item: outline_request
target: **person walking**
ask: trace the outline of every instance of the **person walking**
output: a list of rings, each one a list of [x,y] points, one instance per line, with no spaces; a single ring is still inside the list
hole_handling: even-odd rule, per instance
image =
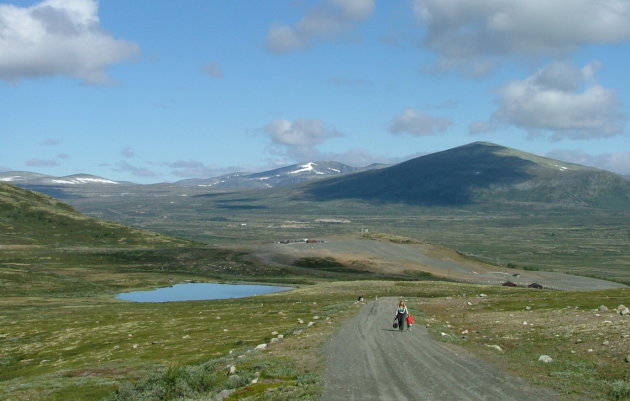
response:
[[[406,321],[406,318],[409,313],[409,312],[405,303],[403,300],[400,300],[398,306],[396,310],[395,319],[397,320],[398,324],[398,328],[401,333],[404,329],[404,325]]]

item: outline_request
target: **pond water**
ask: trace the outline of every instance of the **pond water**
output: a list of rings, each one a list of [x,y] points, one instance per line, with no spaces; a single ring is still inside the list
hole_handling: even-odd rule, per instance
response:
[[[138,291],[119,294],[116,298],[129,301],[140,302],[171,302],[176,301],[209,300],[235,298],[240,298],[270,293],[285,291],[292,289],[292,287],[287,287],[263,285],[218,284],[216,283],[185,283],[147,291]]]

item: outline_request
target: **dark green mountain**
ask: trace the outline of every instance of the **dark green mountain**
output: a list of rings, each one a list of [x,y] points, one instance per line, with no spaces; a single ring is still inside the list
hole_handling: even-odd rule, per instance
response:
[[[54,198],[9,184],[0,182],[0,245],[45,245],[68,246],[147,246],[158,245],[163,246],[185,244],[185,241],[146,231],[139,230],[114,223],[88,217],[76,211],[69,205]]]
[[[398,202],[426,206],[461,206],[485,203],[543,203],[564,206],[576,206],[618,209],[630,209],[630,182],[619,175],[605,171],[546,158],[489,143],[478,142],[413,159],[391,167],[343,176],[307,184],[304,188],[304,198],[311,200],[351,199],[382,203]]]

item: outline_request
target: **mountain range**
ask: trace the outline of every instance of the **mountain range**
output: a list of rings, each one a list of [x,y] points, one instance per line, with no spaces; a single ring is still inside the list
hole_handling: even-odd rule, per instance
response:
[[[277,188],[294,188],[292,199],[323,201],[344,199],[366,201],[376,203],[402,203],[426,206],[461,206],[476,203],[552,203],[556,205],[621,209],[630,209],[630,182],[627,178],[607,171],[547,158],[485,142],[476,142],[467,145],[415,158],[392,166],[376,165],[358,168],[331,161],[309,162],[257,173],[236,173],[205,179],[187,179],[172,183],[142,185],[84,174],[59,177],[21,171],[0,173],[0,180],[63,199],[132,195],[143,196],[158,196],[175,195],[192,196],[207,193]]]

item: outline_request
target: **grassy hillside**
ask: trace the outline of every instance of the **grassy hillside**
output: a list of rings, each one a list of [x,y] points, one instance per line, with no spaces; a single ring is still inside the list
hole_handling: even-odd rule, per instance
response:
[[[10,184],[0,183],[0,245],[8,246],[21,245],[89,246],[169,246],[182,245],[189,242],[159,234],[123,226],[118,224],[88,217],[78,212],[69,205],[54,198],[35,192],[19,188]]]

